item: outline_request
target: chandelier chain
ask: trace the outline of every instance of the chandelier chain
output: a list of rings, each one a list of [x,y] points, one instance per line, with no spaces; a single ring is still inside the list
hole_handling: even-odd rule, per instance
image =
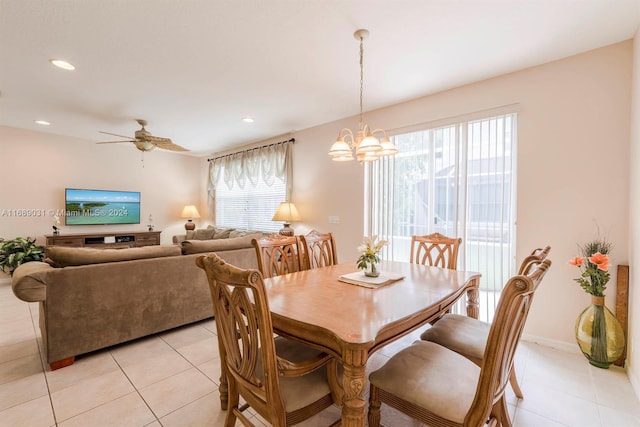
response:
[[[363,47],[363,38],[361,35],[360,40],[360,93],[359,106],[360,108],[359,127],[362,128],[364,123],[363,118],[363,56],[364,52]]]

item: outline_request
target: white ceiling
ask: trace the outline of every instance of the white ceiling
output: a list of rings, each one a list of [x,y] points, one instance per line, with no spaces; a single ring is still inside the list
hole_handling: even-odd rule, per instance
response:
[[[352,37],[355,30],[366,27],[371,33],[365,44],[364,110],[371,110],[517,70],[632,38],[640,20],[640,2],[636,0],[0,0],[0,125],[54,133],[98,142],[112,140],[98,130],[133,136],[139,127],[134,118],[146,118],[151,134],[169,138],[200,156],[357,114],[359,85],[358,42]],[[48,63],[51,58],[64,58],[77,66],[74,72],[59,70]],[[34,124],[36,118],[52,122],[48,128]],[[247,115],[256,119],[249,125],[240,120]]]

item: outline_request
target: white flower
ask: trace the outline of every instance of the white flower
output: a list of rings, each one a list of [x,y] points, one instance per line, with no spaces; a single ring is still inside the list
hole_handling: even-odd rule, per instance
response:
[[[384,240],[377,241],[379,236],[375,235],[370,237],[366,236],[363,237],[363,244],[359,245],[357,249],[360,253],[365,254],[371,255],[378,254],[384,246],[388,245],[388,241]]]
[[[377,241],[379,236],[375,235],[370,237],[366,236],[363,237],[363,243],[359,245],[357,249],[361,254],[357,261],[359,269],[367,269],[368,264],[373,263],[378,263],[379,259],[378,255],[382,248],[388,244],[388,241],[384,240]]]

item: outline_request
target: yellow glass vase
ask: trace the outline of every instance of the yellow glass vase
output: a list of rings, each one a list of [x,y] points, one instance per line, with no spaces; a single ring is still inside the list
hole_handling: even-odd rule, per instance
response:
[[[575,333],[577,342],[582,352],[592,365],[602,368],[607,368],[621,356],[624,349],[624,334],[619,322],[613,314],[604,304],[604,297],[592,296],[592,303],[579,316],[576,321],[575,328]]]

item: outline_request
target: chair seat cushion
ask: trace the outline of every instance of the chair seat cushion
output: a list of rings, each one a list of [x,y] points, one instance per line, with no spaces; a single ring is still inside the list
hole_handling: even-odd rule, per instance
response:
[[[482,360],[483,357],[490,328],[489,324],[470,317],[456,314],[447,314],[437,321],[433,326],[422,333],[420,337],[422,340],[434,342],[452,350],[478,363]]]
[[[404,400],[423,408],[440,417],[462,424],[474,398],[480,374],[480,368],[472,362],[460,355],[437,344],[426,341],[416,341],[410,346],[402,350],[388,360],[383,367],[371,373],[369,377],[371,384]]]
[[[280,377],[279,381],[283,400],[287,412],[292,412],[302,408],[320,399],[330,393],[330,390],[327,378],[326,366],[320,368],[309,374],[299,377]],[[300,363],[313,358],[323,352],[288,339],[281,337],[276,337],[275,340],[276,351],[277,355],[292,362]]]

